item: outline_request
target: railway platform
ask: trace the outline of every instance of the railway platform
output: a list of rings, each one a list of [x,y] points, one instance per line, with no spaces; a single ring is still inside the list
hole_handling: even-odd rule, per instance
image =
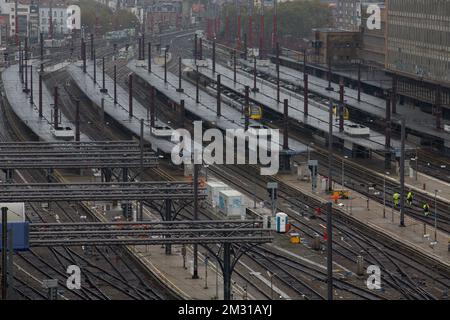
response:
[[[183,92],[177,92],[178,84],[178,76],[167,71],[167,83],[164,82],[164,68],[157,65],[152,65],[152,71],[150,74],[146,68],[136,66],[136,60],[132,60],[127,65],[129,69],[142,79],[153,86],[157,91],[161,93],[173,102],[177,102],[183,100],[185,101],[185,110],[191,113],[196,117],[204,120],[222,130],[231,129],[244,129],[244,117],[241,111],[234,108],[223,102],[221,105],[221,115],[217,116],[216,99],[217,98],[202,90],[199,90],[199,103],[196,102],[196,87],[183,79],[182,84]],[[289,139],[289,148],[294,151],[299,152],[306,152],[306,146],[293,139]],[[250,119],[250,125],[255,125],[259,123]],[[280,134],[280,146],[282,146],[283,140],[282,134]]]
[[[117,88],[117,104],[114,104],[113,93],[114,82],[109,76],[105,75],[105,87],[108,91],[105,93],[100,93],[101,84],[94,82],[93,75],[93,63],[89,62],[86,69],[87,73],[84,74],[79,63],[68,65],[67,70],[72,79],[74,80],[81,91],[96,105],[101,108],[103,102],[104,112],[136,136],[140,136],[140,121],[144,118],[144,140],[151,143],[154,151],[160,150],[165,153],[170,153],[174,145],[170,140],[160,139],[151,134],[148,120],[147,109],[133,98],[133,116],[130,118],[128,107],[128,93],[118,85]],[[166,125],[157,120],[155,124]],[[98,80],[100,82],[101,73]]]
[[[283,113],[283,100],[288,98],[289,104],[289,117],[296,121],[304,124],[311,129],[319,132],[323,135],[327,135],[329,130],[328,125],[329,114],[328,109],[328,105],[320,104],[316,102],[310,102],[308,117],[305,117],[303,111],[303,97],[294,93],[287,93],[280,90],[280,103],[276,99],[277,95],[276,90],[269,82],[258,78],[257,84],[258,92],[251,92],[250,98],[260,104],[278,113]],[[351,153],[362,148],[369,152],[374,151],[384,152],[385,148],[385,141],[384,134],[370,130],[370,134],[366,137],[351,136],[339,131],[337,123],[333,124],[333,136],[342,143],[345,150]],[[254,84],[251,76],[237,72],[235,84],[233,78],[234,76],[233,71],[219,64],[216,64],[216,74],[222,74],[221,82],[223,86],[231,90],[237,91],[243,93],[245,85],[253,88]],[[215,82],[215,76],[212,72],[212,61],[208,59],[208,66],[199,68],[199,72],[205,77]],[[182,64],[194,71],[194,61],[191,59],[184,59]],[[391,147],[398,150],[400,146],[400,141],[391,138]],[[348,120],[344,120],[346,125],[351,125],[355,123]]]
[[[425,194],[431,198],[435,197],[435,190],[439,190],[436,195],[437,199],[450,205],[450,183],[427,174],[420,171],[416,174],[414,163],[411,161],[409,165],[410,170],[405,170],[405,186],[406,190],[410,190],[414,193],[419,193]],[[380,166],[378,162],[365,159],[356,159],[355,162],[360,165],[366,168],[377,172],[382,175],[384,174],[387,181],[398,182],[400,179],[400,172],[398,166],[393,170],[386,171],[380,170]],[[430,202],[429,206],[433,205]]]
[[[17,64],[11,66],[2,72],[2,80],[6,97],[12,110],[23,123],[30,128],[33,133],[43,141],[58,141],[50,130],[53,128],[52,117],[54,100],[52,95],[43,82],[42,88],[42,119],[39,115],[38,109],[39,79],[39,75],[37,69],[37,65],[33,70],[33,75],[32,79],[33,85],[33,103],[30,102],[30,93],[23,92],[24,86],[21,82],[19,74],[19,67]],[[74,124],[70,121],[61,112],[60,117],[60,126],[75,128]],[[80,141],[89,141],[88,137],[84,134],[80,134]],[[30,83],[31,83],[29,78],[29,89],[31,88]]]
[[[436,118],[431,114],[424,112],[418,107],[412,105],[397,103],[396,109],[397,113],[392,115],[392,121],[400,121],[400,117],[405,117],[409,137],[415,141],[428,140],[431,138],[438,140],[443,140],[444,145],[447,149],[450,148],[450,134],[444,131],[436,129]],[[347,106],[365,113],[376,118],[384,120],[386,116],[386,100],[361,92],[361,101],[358,101],[358,90],[349,87],[345,87],[344,94],[344,99]],[[335,91],[327,91],[328,81],[318,77],[308,74],[308,91],[326,98],[330,97],[336,101],[339,101],[339,85],[335,83],[331,84]],[[303,89],[303,72],[280,65],[280,80],[299,86]],[[381,79],[380,81],[370,80],[369,82],[378,86],[382,84],[385,90],[390,90],[392,79],[382,75],[377,75]],[[270,63],[268,67],[263,67],[257,66],[257,71],[276,78],[276,64]],[[245,66],[253,69],[253,64],[251,61],[239,60]],[[370,74],[363,74],[362,77],[370,78]]]
[[[437,189],[436,197],[440,200],[446,202],[450,204],[450,183],[446,182],[425,174],[419,172],[416,180],[416,176],[410,177],[405,177],[405,186],[408,190],[409,187],[414,193],[414,190],[420,190],[420,192],[428,194],[431,198],[435,196],[435,192]],[[430,203],[429,205],[431,206],[434,204]]]
[[[341,213],[369,227],[378,233],[380,233],[435,261],[438,261],[450,269],[450,253],[448,250],[448,242],[450,238],[450,234],[437,230],[436,234],[437,238],[437,244],[432,245],[435,240],[434,235],[434,227],[429,225],[425,226],[423,222],[407,216],[405,216],[405,227],[399,227],[400,217],[400,212],[389,207],[384,210],[383,204],[370,200],[365,196],[351,190],[349,199],[339,199],[333,206],[340,209]],[[332,201],[330,194],[320,191],[312,192],[311,182],[298,180],[296,176],[282,174],[278,176],[281,181],[292,187],[297,189],[306,194],[322,201]],[[333,189],[338,190],[342,188],[339,184],[335,183]],[[430,203],[431,211],[433,211],[432,206]]]
[[[198,267],[199,279],[192,279],[191,268],[191,264],[193,256],[191,247],[187,247],[185,260],[186,258],[185,266],[183,266],[182,246],[172,246],[172,255],[165,255],[165,249],[159,246],[135,246],[131,249],[137,257],[164,283],[185,300],[215,300],[218,293],[219,299],[223,299],[223,280],[220,268],[217,274],[217,266],[213,260],[208,265],[207,279],[205,282],[205,256],[199,253],[199,263]],[[243,289],[235,286],[235,293],[242,297]],[[205,290],[205,283],[207,286]]]

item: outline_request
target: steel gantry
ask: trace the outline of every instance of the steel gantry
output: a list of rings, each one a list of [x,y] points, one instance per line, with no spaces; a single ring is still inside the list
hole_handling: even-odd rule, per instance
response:
[[[250,221],[234,220],[224,221],[198,220],[196,221],[156,221],[134,222],[106,222],[70,223],[38,223],[30,224],[30,246],[53,246],[76,245],[109,245],[113,244],[130,245],[191,244],[243,243],[266,243],[272,241],[271,230],[262,228],[262,221]]]
[[[156,221],[135,223],[131,222],[87,223],[46,223],[30,224],[29,238],[31,247],[49,246],[102,245],[164,245],[185,244],[201,245],[209,251],[217,260],[223,273],[224,285],[224,300],[231,300],[231,275],[240,257],[257,245],[272,242],[271,230],[263,227],[262,221],[258,220],[244,221],[240,220],[214,221],[194,220],[196,221]]]
[[[149,147],[140,145],[139,142],[125,141],[117,142],[55,142],[51,143],[43,142],[6,142],[0,143],[0,169],[6,170],[13,169],[62,169],[69,168],[73,169],[92,168],[136,168],[143,167],[145,168],[156,167],[158,163],[158,157],[153,153]]]
[[[13,170],[22,169],[46,169],[48,182],[52,181],[52,173],[54,169],[87,169],[92,168],[101,169],[102,175],[102,181],[110,182],[114,176],[117,181],[123,180],[124,182],[128,181],[128,169],[138,169],[141,173],[144,169],[156,167],[158,163],[158,157],[153,153],[149,147],[140,142],[128,141],[106,141],[86,142],[73,141],[69,142],[4,142],[0,143],[0,169],[6,172],[6,182],[13,182]],[[114,171],[116,169],[122,170],[122,174]]]
[[[194,196],[194,187],[192,182],[106,182],[104,183],[38,183],[16,184],[0,184],[0,202],[37,202],[60,201],[107,201],[116,200],[129,201],[134,200],[147,201],[171,199],[192,199]],[[206,189],[202,187],[198,195],[202,199],[206,197]]]

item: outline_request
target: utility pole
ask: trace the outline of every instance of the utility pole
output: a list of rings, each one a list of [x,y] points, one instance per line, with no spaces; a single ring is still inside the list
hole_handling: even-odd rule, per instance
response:
[[[133,76],[131,72],[128,76],[129,94],[129,117],[132,118],[133,114]]]
[[[42,70],[41,72],[40,70],[38,77],[39,77],[38,88],[38,110],[39,118],[41,119],[43,116],[43,94],[42,90],[43,88],[42,84],[43,78],[42,80],[43,74]],[[42,67],[42,64],[41,65]]]
[[[237,62],[236,60],[237,52],[238,51],[234,50],[233,59],[233,68],[234,74],[233,81],[234,79],[234,84],[236,84],[237,80]]]
[[[196,103],[198,104],[200,102],[199,99],[199,68],[197,64],[196,69]]]
[[[280,56],[279,47],[279,43],[276,43],[276,69],[277,77],[276,81],[277,89],[277,103],[281,102],[280,101]]]
[[[386,124],[385,131],[385,169],[390,169],[391,167],[391,102],[389,92],[386,92],[385,96],[386,100],[385,117]]]
[[[40,57],[41,63],[42,63],[44,56],[44,45],[43,34],[41,31],[40,36]]]
[[[252,91],[254,92],[258,92],[259,91],[257,87],[257,68],[256,55],[254,58],[254,62],[253,79],[253,87]]]
[[[434,210],[434,241],[436,245],[438,241],[437,240],[437,193],[441,190],[437,190],[436,188],[434,196],[435,207]]]
[[[33,66],[34,65],[30,64],[30,104],[33,104],[34,103],[33,98],[34,98],[33,95]]]
[[[278,47],[277,30],[277,19],[278,11],[277,4],[277,0],[273,0],[274,11],[273,20],[273,31],[272,46],[272,50],[273,50],[273,46],[275,43],[277,47],[277,51],[278,51]]]
[[[152,86],[150,89],[151,90],[150,95],[150,124],[151,128],[155,127],[156,110],[155,103],[155,90]]]
[[[151,42],[149,42],[148,45],[148,73],[151,73],[152,71],[152,54],[151,50],[152,50]]]
[[[334,90],[333,89],[331,85],[332,77],[331,64],[331,60],[332,59],[328,58],[328,88],[327,86],[326,90],[330,91]]]
[[[344,130],[344,83],[342,78],[340,79],[339,88],[340,88],[339,93],[340,98],[339,103],[339,109],[338,114],[339,112],[339,132],[343,132]]]
[[[168,47],[166,46],[164,53],[164,83],[167,83],[167,55]]]
[[[221,116],[221,75],[219,74],[217,75],[216,88],[217,92],[216,105],[216,115],[217,117]]]
[[[247,36],[247,33],[244,33],[244,60],[247,60],[248,52]]]
[[[25,70],[25,90],[22,92],[28,93],[28,40],[25,36],[24,47],[24,52]]]
[[[181,93],[185,91],[183,90],[182,85],[182,60],[181,56],[179,56],[178,67],[179,77],[178,81],[179,79],[179,85],[176,91]]]
[[[86,43],[83,37],[81,44],[82,57],[83,63],[83,73],[86,73],[86,58],[87,60],[86,53]]]
[[[197,61],[197,44],[198,40],[197,37],[198,37],[196,33],[194,36],[194,52],[193,50],[194,56],[194,62],[196,65]]]
[[[90,35],[90,52],[91,60],[94,60],[94,36],[92,32]]]
[[[328,171],[329,169],[328,176],[328,191],[332,193],[332,174],[333,144],[333,106],[331,98],[329,98],[329,125],[328,146]]]
[[[93,74],[94,72],[93,76],[94,80],[93,78],[95,85],[97,82],[97,73],[96,64],[97,66],[96,61],[96,54],[94,49],[93,56],[93,71],[94,69]]]
[[[115,62],[113,72],[113,91],[114,104],[117,104],[117,66]]]
[[[2,216],[2,300],[6,300],[7,298],[7,291],[8,287],[7,278],[7,213],[8,209],[7,207],[3,207],[1,208]]]
[[[76,130],[75,131],[75,141],[79,142],[80,140],[80,100],[78,99],[74,102],[76,102],[76,111],[75,126]]]
[[[100,92],[105,93],[109,92],[108,91],[105,86],[105,58],[103,55],[102,60],[102,90],[101,88]]]
[[[58,88],[56,85],[54,88],[54,128],[55,130],[58,129],[59,125],[59,121],[58,117],[59,113],[58,98]]]
[[[215,74],[216,66],[216,41],[214,38],[212,46],[212,70],[213,74]]]
[[[358,65],[358,99],[357,97],[359,103],[361,100],[361,62],[359,62]]]
[[[250,92],[249,86],[245,86],[245,102],[244,109],[245,125],[245,129],[247,132],[249,125],[249,119],[250,107],[249,94],[249,90]]]
[[[308,115],[308,77],[306,65],[307,61],[307,52],[305,48],[303,52],[304,57],[303,66],[303,72],[304,80],[303,78],[304,84],[304,116],[307,117]]]
[[[333,265],[332,250],[333,250],[332,245],[332,204],[333,203],[329,202],[326,204],[327,208],[327,291],[328,301],[332,301],[333,299],[333,273],[332,269]]]
[[[193,220],[198,220],[198,174],[199,166],[196,162],[195,153],[195,149],[194,152],[194,158],[193,170],[194,168],[193,176],[193,180],[194,186],[193,184],[194,192],[194,207]],[[197,279],[199,278],[198,273],[198,245],[194,243],[193,248],[193,273],[192,277],[193,279]]]
[[[404,219],[405,210],[404,206],[405,196],[405,145],[406,134],[405,123],[405,119],[403,116],[401,119],[401,145],[400,168],[400,227],[404,227],[405,226]]]

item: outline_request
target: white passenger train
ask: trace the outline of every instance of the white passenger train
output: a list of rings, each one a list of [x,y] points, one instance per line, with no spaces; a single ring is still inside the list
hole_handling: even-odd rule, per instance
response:
[[[51,132],[56,139],[63,140],[73,140],[74,138],[74,130],[70,127],[57,127],[56,129],[53,127],[52,126]]]

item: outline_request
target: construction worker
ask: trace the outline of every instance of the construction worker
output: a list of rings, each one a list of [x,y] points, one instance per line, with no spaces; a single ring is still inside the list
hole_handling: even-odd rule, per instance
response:
[[[407,195],[406,200],[409,206],[413,205],[412,204],[413,199],[413,195],[412,191],[409,191]]]
[[[430,207],[429,207],[428,203],[424,203],[423,206],[423,211],[425,216],[428,216],[430,214],[429,211]]]
[[[396,192],[395,192],[393,196],[394,206],[396,208],[398,207],[400,198],[400,194]]]

